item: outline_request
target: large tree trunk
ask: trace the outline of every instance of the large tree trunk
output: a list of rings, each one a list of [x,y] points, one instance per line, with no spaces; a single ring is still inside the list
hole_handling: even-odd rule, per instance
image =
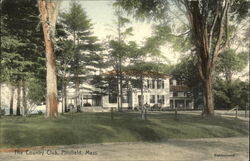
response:
[[[205,114],[206,116],[210,116],[214,115],[214,106],[213,102],[212,87],[212,81],[210,77],[208,80],[207,78],[207,81],[203,83],[203,88],[205,92],[204,91],[205,95],[205,103],[206,107],[203,112],[203,116]]]
[[[14,96],[15,88],[12,84],[11,86],[11,90],[10,93],[11,91],[10,102],[10,115],[13,115],[13,106]]]
[[[21,104],[21,88],[20,83],[18,80],[17,94],[17,109],[16,107],[17,111],[16,109],[16,115],[19,116],[21,115],[21,106],[20,108]]]
[[[23,99],[22,97],[23,111],[24,113],[22,114],[26,115],[27,113],[27,106],[26,91],[26,87],[25,80],[22,80],[22,95]]]
[[[50,6],[48,6],[50,3],[47,4],[45,0],[40,0],[40,3],[39,3],[42,20],[42,25],[44,34],[45,48],[46,52],[46,56],[47,78],[46,76],[47,92],[46,102],[47,116],[50,117],[55,117],[58,115],[58,111],[57,90],[57,86],[56,67],[55,57],[53,45],[52,39],[53,41],[53,35],[49,19],[49,14],[47,9],[49,8],[53,8]]]
[[[227,0],[223,2],[224,1],[215,1],[214,4],[217,8],[216,7],[215,13],[207,13],[210,11],[207,11],[208,7],[206,1],[193,1],[185,0],[185,3],[192,31],[192,34],[196,49],[196,53],[198,60],[198,69],[203,85],[205,97],[205,109],[202,114],[205,114],[209,116],[214,115],[214,110],[212,94],[212,89],[213,73],[217,64],[219,54],[227,47],[228,41],[228,15],[231,1]],[[208,25],[208,22],[211,18],[212,23]]]

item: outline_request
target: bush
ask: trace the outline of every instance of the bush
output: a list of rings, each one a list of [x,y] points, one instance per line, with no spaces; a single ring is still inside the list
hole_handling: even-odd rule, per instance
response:
[[[43,115],[43,113],[40,109],[38,112],[38,115]]]
[[[213,91],[214,95],[214,100],[216,109],[229,109],[233,108],[238,105],[239,107],[244,109],[248,102],[248,90],[249,92],[248,82],[244,82],[240,80],[236,80],[229,82],[222,80],[217,80]]]
[[[84,106],[91,106],[91,104],[89,103],[84,103]]]
[[[154,104],[150,109],[153,111],[157,110],[161,110],[161,106],[157,104]]]
[[[0,110],[0,115],[3,116],[5,115],[5,110],[3,109]]]

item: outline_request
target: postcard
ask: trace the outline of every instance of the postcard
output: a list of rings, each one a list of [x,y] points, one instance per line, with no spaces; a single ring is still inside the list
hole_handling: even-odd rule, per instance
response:
[[[56,160],[105,161],[240,161],[249,160],[249,37],[250,32],[249,19],[249,0],[237,1],[227,0],[215,1],[193,0],[40,0],[1,0],[1,28],[0,83],[0,161],[21,161],[25,160],[48,161]]]

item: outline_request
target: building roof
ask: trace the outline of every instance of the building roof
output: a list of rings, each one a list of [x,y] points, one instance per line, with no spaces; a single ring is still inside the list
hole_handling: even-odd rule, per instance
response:
[[[122,72],[115,70],[111,70],[113,71],[109,71],[103,74],[108,75],[115,75],[120,74],[128,76],[133,76],[137,77],[142,75],[146,77],[159,78],[171,78],[172,76],[172,75],[160,73],[148,71],[143,71],[143,72],[135,70],[120,71]]]

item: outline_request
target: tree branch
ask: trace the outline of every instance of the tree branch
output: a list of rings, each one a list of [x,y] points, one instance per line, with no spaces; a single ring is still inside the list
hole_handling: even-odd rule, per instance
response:
[[[198,70],[200,77],[203,82],[206,82],[206,79],[202,70],[202,64],[201,66],[202,61],[201,63],[201,59],[198,55],[198,60],[197,67],[198,65]]]
[[[210,30],[209,37],[209,53],[211,53],[211,52],[212,38],[214,30],[214,28],[218,18],[218,14],[219,10],[217,5],[216,14],[216,15],[212,23],[212,26]]]
[[[229,8],[230,4],[230,0],[226,0],[224,10],[223,8],[223,12],[220,23],[220,28],[218,38],[216,42],[215,48],[213,54],[212,59],[210,63],[210,65],[209,72],[211,73],[215,67],[216,63],[217,63],[218,57],[221,51],[219,50],[220,48],[221,43],[223,34],[224,32],[224,26],[223,24]]]
[[[228,7],[226,11],[226,19],[225,26],[226,24],[225,30],[226,28],[225,37],[226,37],[225,42],[222,48],[219,49],[218,54],[219,54],[225,50],[228,46],[229,44],[229,39],[230,41],[229,36],[229,12],[231,4],[230,2],[232,1],[229,0],[228,5]]]

